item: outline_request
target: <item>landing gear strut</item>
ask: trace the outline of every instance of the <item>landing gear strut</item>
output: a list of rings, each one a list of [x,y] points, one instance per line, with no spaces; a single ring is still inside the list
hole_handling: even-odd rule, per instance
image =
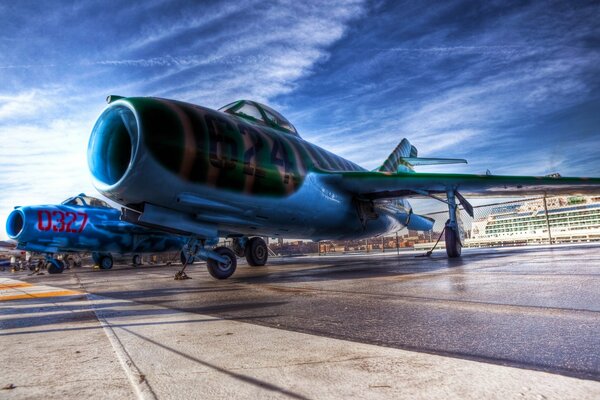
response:
[[[183,268],[175,274],[175,280],[191,279],[184,273],[186,266],[196,260],[205,260],[207,263],[207,268],[210,275],[217,279],[225,279],[229,277],[235,272],[237,265],[237,260],[234,252],[230,249],[226,247],[218,247],[212,250],[206,249],[206,240],[202,239],[190,238],[182,251],[182,261],[184,261]],[[216,244],[217,240],[212,242]]]
[[[461,256],[462,244],[460,232],[461,232],[460,221],[457,214],[458,204],[457,206],[455,192],[456,191],[450,190],[447,193],[447,200],[449,211],[449,218],[445,225],[445,245],[447,254],[449,258],[456,258]]]

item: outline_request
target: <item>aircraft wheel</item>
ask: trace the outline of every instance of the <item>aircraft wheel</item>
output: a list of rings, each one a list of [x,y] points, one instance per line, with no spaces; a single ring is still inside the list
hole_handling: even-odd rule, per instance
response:
[[[142,258],[139,254],[135,254],[132,259],[132,262],[134,266],[138,266],[142,264]]]
[[[254,237],[249,239],[246,245],[245,250],[245,256],[247,261],[250,266],[263,266],[266,264],[268,257],[268,248],[265,242],[262,238],[258,237]]]
[[[220,263],[214,260],[210,259],[207,260],[207,267],[209,274],[213,277],[217,279],[226,279],[232,275],[236,271],[237,261],[236,256],[232,250],[226,247],[219,247],[213,250],[221,256],[227,259],[228,261],[224,263]]]
[[[65,267],[68,269],[71,269],[75,267],[76,264],[74,259],[70,257],[69,257],[64,260]]]
[[[51,274],[59,274],[63,272],[64,270],[64,264],[62,261],[55,259],[50,259],[46,265],[48,273]]]
[[[245,255],[245,246],[241,245],[245,242],[246,246],[248,242],[247,238],[233,238],[231,246],[232,251],[234,252],[237,257],[244,257]]]
[[[445,242],[447,254],[449,258],[456,258],[461,256],[462,245],[458,234],[454,229],[446,225],[445,234]]]
[[[180,261],[182,265],[185,265],[187,261],[187,264],[190,265],[194,263],[194,258],[190,255],[186,255],[184,251],[181,251],[180,254]],[[187,260],[186,259],[187,257]]]
[[[100,264],[101,254],[96,252],[92,252],[91,255],[93,261],[95,265],[99,265]]]
[[[103,256],[102,254],[98,263],[101,269],[106,269],[104,270],[111,269],[113,266],[113,259],[111,254],[104,254]]]

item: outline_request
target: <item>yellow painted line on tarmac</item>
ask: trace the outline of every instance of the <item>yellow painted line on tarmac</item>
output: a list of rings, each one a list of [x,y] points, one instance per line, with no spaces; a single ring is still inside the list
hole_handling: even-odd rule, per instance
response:
[[[23,299],[44,298],[51,297],[68,296],[81,294],[81,292],[74,291],[68,290],[60,290],[62,291],[57,291],[34,293],[29,293],[9,295],[0,295],[0,301],[19,300]]]
[[[28,287],[33,286],[32,284],[24,282],[20,282],[22,283],[12,283],[6,284],[0,283],[0,290],[4,289],[8,289],[24,287]]]
[[[0,282],[0,302],[5,301],[31,299],[79,295],[83,293],[82,292],[43,285],[36,285],[26,282],[19,281],[14,279],[2,279]]]

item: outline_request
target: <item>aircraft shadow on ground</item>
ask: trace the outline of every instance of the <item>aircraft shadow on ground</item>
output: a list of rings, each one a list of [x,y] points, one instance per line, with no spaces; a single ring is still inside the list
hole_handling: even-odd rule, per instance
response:
[[[234,282],[249,283],[292,283],[343,280],[358,280],[368,278],[402,276],[406,276],[462,267],[466,265],[463,260],[433,259],[380,257],[376,259],[365,259],[357,260],[341,259],[337,260],[325,259],[314,259],[309,261],[293,262],[282,260],[273,263],[272,267],[278,267],[277,271],[270,270],[269,266],[256,268],[244,268],[238,272],[230,279]],[[282,269],[289,266],[290,270],[286,271]]]
[[[127,302],[118,301],[110,303],[101,303],[97,305],[71,305],[65,303],[48,306],[11,309],[0,309],[0,315],[5,315],[25,313],[51,313],[43,315],[9,318],[0,319],[0,336],[13,334],[14,333],[4,331],[14,329],[20,329],[50,325],[56,325],[68,323],[83,323],[97,321],[96,311],[100,311],[104,317],[114,318],[167,316],[185,312],[191,312],[197,314],[239,313],[245,311],[270,308],[284,305],[286,301],[258,302],[241,302],[229,303],[207,306],[196,306],[192,309],[180,308],[155,308],[149,309],[143,307],[165,302],[145,300],[147,301]],[[156,290],[148,290],[146,296],[151,297],[156,297]],[[120,294],[115,292],[115,297],[110,300],[114,300]],[[235,319],[245,319],[242,316]],[[256,315],[248,318],[258,318]],[[55,330],[62,330],[61,327]],[[19,334],[24,332],[15,332]]]

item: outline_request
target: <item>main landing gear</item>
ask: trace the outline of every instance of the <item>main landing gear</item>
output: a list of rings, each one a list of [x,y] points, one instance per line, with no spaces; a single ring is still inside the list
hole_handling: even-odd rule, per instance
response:
[[[111,269],[113,266],[113,258],[111,254],[109,253],[98,253],[94,252],[93,254],[92,252],[92,258],[96,266],[97,265],[102,269],[106,269],[104,270]]]
[[[238,257],[245,257],[249,265],[253,267],[264,266],[268,259],[268,247],[265,241],[260,237],[254,237],[249,239],[245,236],[240,238],[233,238],[232,243],[232,249]]]
[[[453,190],[449,190],[447,193],[447,201],[449,212],[449,218],[445,224],[445,245],[447,254],[449,258],[456,258],[461,256],[462,248],[462,225],[457,211],[458,209],[458,205],[456,201],[457,197],[467,212],[471,215],[473,213],[471,205],[457,192]]]
[[[444,234],[446,251],[449,258],[456,258],[461,256],[463,240],[463,232],[462,225],[458,211],[457,213],[458,207],[457,199],[468,214],[472,217],[474,216],[473,207],[459,192],[454,189],[450,189],[446,192],[447,200],[438,197],[431,194],[426,194],[430,197],[447,204],[449,212],[449,218],[445,224],[444,230],[431,250],[422,256],[429,257],[441,239],[442,234]]]
[[[132,265],[135,267],[142,265],[142,259],[141,255],[137,254],[134,254],[132,258]]]
[[[229,278],[235,272],[237,265],[237,257],[245,257],[250,266],[264,266],[268,258],[268,248],[265,241],[259,237],[248,238],[247,237],[233,238],[231,248],[225,247],[217,247],[211,250],[205,247],[209,245],[206,240],[194,238],[190,239],[181,252],[182,269],[176,273],[175,280],[191,279],[184,273],[187,266],[197,260],[205,260],[209,274],[213,277],[220,280]],[[218,240],[211,241],[215,244]]]

